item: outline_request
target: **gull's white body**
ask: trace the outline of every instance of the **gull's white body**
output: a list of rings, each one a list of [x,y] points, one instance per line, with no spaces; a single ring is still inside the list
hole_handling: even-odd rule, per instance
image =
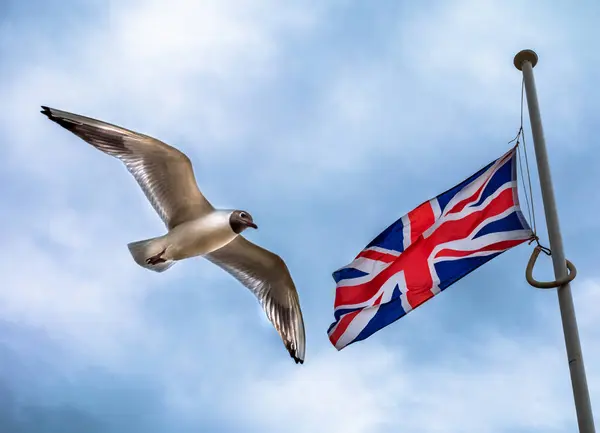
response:
[[[168,269],[177,261],[199,256],[204,256],[218,250],[228,244],[239,235],[232,230],[229,219],[233,211],[215,209],[200,217],[180,223],[168,231],[165,235],[128,244],[129,249],[135,262],[142,267],[158,272],[163,272]],[[164,262],[153,264],[147,263],[146,258],[160,255]]]
[[[229,217],[232,211],[216,210],[211,213],[194,220],[188,221],[176,226],[165,235],[161,237],[160,245],[167,250],[163,255],[166,260],[181,260],[210,253],[226,245],[234,239],[237,235],[231,228],[229,221]]]

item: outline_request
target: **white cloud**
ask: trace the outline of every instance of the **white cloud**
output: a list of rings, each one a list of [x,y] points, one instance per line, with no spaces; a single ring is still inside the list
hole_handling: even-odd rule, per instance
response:
[[[534,14],[534,6],[520,2],[461,0],[442,3],[434,8],[409,8],[395,20],[391,20],[387,39],[381,40],[371,56],[356,56],[351,48],[342,46],[330,69],[321,70],[315,86],[318,90],[316,101],[297,128],[292,127],[276,139],[281,144],[275,148],[268,175],[285,165],[305,174],[303,181],[289,187],[320,190],[324,179],[335,173],[350,175],[374,168],[387,156],[393,157],[396,169],[405,174],[418,174],[435,171],[437,167],[447,164],[447,154],[452,153],[457,161],[483,161],[506,148],[505,143],[515,135],[519,125],[520,72],[512,65],[514,55],[523,48],[535,48],[541,57],[536,73],[546,123],[561,122],[560,131],[549,129],[550,134],[576,133],[584,93],[574,59],[582,53],[569,44],[576,37],[573,28],[560,25],[560,16],[541,6]],[[485,141],[475,148],[471,144],[475,136]]]
[[[18,229],[3,239],[7,249],[0,253],[0,272],[4,275],[3,284],[0,290],[0,314],[4,319],[30,326],[43,329],[90,359],[113,361],[113,356],[119,353],[122,345],[132,334],[139,335],[144,328],[136,308],[151,283],[146,279],[134,279],[136,268],[126,265],[130,262],[124,245],[116,246],[114,242],[116,237],[99,236],[93,232],[99,228],[78,217],[64,215],[66,226],[51,220],[46,230],[28,227],[27,234]]]
[[[282,40],[312,27],[315,17],[307,9],[289,6],[283,7],[270,0],[256,2],[240,1],[205,1],[177,0],[166,2],[157,0],[141,1],[112,1],[107,9],[94,12],[108,14],[107,20],[84,26],[78,23],[65,30],[72,44],[65,46],[48,44],[47,40],[27,37],[27,28],[20,29],[28,48],[38,55],[23,61],[2,87],[4,101],[12,110],[4,112],[0,125],[8,137],[9,149],[15,163],[52,178],[60,168],[73,169],[80,162],[63,132],[50,126],[38,112],[38,107],[43,104],[96,117],[156,135],[166,141],[185,138],[193,142],[201,141],[204,155],[217,143],[220,148],[234,138],[243,137],[250,122],[236,111],[236,102],[241,95],[253,93],[277,72]],[[68,49],[68,56],[52,56],[63,49]]]
[[[66,30],[74,43],[66,56],[53,56],[57,48],[46,40],[26,39],[40,56],[23,60],[12,79],[0,85],[0,92],[10,108],[0,119],[0,132],[6,141],[11,174],[32,188],[39,198],[28,200],[29,213],[9,216],[14,225],[3,237],[0,270],[5,277],[0,288],[0,315],[5,319],[46,330],[89,362],[122,369],[124,359],[149,357],[135,367],[165,385],[167,401],[187,416],[200,416],[207,407],[229,411],[233,401],[243,422],[269,431],[315,431],[373,432],[391,426],[409,431],[500,431],[505,428],[533,428],[572,427],[573,415],[561,330],[537,340],[538,334],[513,340],[506,335],[487,335],[468,343],[471,349],[443,351],[435,359],[415,360],[406,350],[369,345],[370,351],[325,349],[312,342],[307,363],[299,369],[289,361],[273,330],[253,314],[239,315],[223,299],[211,306],[217,294],[203,288],[245,290],[215,266],[185,263],[162,275],[151,274],[133,265],[124,243],[153,235],[163,228],[133,181],[120,164],[93,151],[36,112],[41,103],[112,121],[156,136],[191,154],[202,153],[207,163],[244,147],[259,115],[251,116],[237,105],[261,104],[260,97],[283,66],[285,40],[329,26],[325,6],[302,7],[268,1],[113,1],[107,12],[107,20],[89,27],[79,24]],[[272,157],[252,172],[252,179],[271,186],[276,173],[285,172],[288,176],[277,178],[277,186],[329,192],[323,180],[340,172],[359,173],[383,154],[403,155],[397,163],[407,170],[421,171],[423,156],[445,160],[449,145],[478,160],[483,147],[466,151],[472,116],[477,119],[514,116],[516,127],[519,73],[510,65],[515,51],[528,46],[543,50],[568,39],[552,19],[537,21],[532,29],[524,17],[490,2],[461,2],[399,21],[381,55],[359,63],[343,62],[324,77],[306,119],[275,137],[265,134],[261,154]],[[178,333],[171,333],[148,317],[145,305],[151,291],[182,291],[183,274],[188,292],[199,291],[197,321],[189,319]],[[599,284],[589,281],[586,289],[576,293],[586,361],[596,403],[600,400],[600,340],[595,308]],[[552,119],[578,111],[559,92],[543,99]],[[543,78],[571,83],[578,79],[568,60]],[[329,227],[313,227],[304,239],[324,239],[332,234]],[[485,133],[501,140],[514,131],[489,129]],[[260,365],[275,352],[283,364]],[[262,333],[248,337],[253,325]],[[273,346],[255,346],[258,338]],[[331,250],[343,250],[344,239]]]
[[[291,432],[343,432],[355,433],[387,431],[391,428],[415,432],[496,432],[516,430],[539,431],[569,431],[577,426],[569,380],[569,372],[561,335],[556,326],[547,331],[531,332],[525,329],[521,336],[484,333],[478,338],[466,341],[450,349],[441,348],[428,359],[416,359],[404,348],[379,347],[373,344],[338,353],[331,349],[315,354],[303,369],[291,372],[275,368],[263,373],[260,378],[249,382],[239,396],[238,406],[244,408],[241,422],[269,431],[278,431],[283,428]],[[600,401],[600,335],[597,331],[600,325],[596,304],[586,302],[599,296],[598,282],[588,281],[577,289],[582,291],[578,303],[581,335],[594,408]],[[556,315],[549,324],[560,320]]]
[[[576,43],[580,35],[581,28],[566,24],[557,7],[541,2],[459,0],[454,2],[445,2],[433,10],[421,9],[416,18],[400,29],[398,36],[403,56],[419,81],[429,84],[428,91],[435,95],[436,104],[431,103],[426,111],[436,110],[438,103],[447,109],[437,113],[457,128],[497,139],[511,138],[511,131],[516,131],[518,124],[521,73],[513,67],[513,56],[522,49],[534,49],[540,58],[535,74],[545,125],[559,124],[560,128],[546,128],[547,134],[565,139],[578,133],[586,90],[581,84],[582,70],[576,66],[588,49]],[[462,116],[452,118],[452,112],[468,110],[468,121]],[[525,107],[525,129],[529,130],[528,115]],[[569,139],[568,146],[583,146]],[[445,142],[455,150],[455,140]],[[549,140],[549,146],[565,147]],[[438,124],[436,118],[431,124]]]
[[[268,184],[283,170],[304,174],[285,183],[279,175],[281,187],[318,189],[323,179],[337,172],[355,172],[360,168],[368,168],[383,155],[402,155],[396,165],[407,173],[422,171],[424,157],[433,164],[443,162],[445,151],[451,151],[459,158],[490,158],[489,147],[499,148],[515,132],[518,120],[519,74],[512,66],[512,55],[525,46],[534,46],[542,55],[551,48],[563,52],[572,36],[567,29],[556,24],[557,17],[542,11],[531,21],[524,5],[517,3],[458,1],[426,12],[409,10],[389,31],[390,37],[372,57],[342,57],[352,51],[342,45],[340,58],[328,69],[320,69],[319,79],[313,83],[318,92],[302,120],[281,131],[275,125],[258,137],[253,136],[269,123],[253,109],[288,58],[282,48],[284,39],[324,30],[335,12],[335,5],[280,7],[270,0],[259,2],[212,1],[199,3],[183,0],[167,3],[153,0],[112,3],[108,20],[91,28],[76,28],[71,36],[82,41],[68,54],[76,60],[53,59],[16,77],[5,93],[13,109],[3,120],[12,139],[11,153],[17,160],[52,177],[58,167],[74,169],[85,154],[73,149],[64,132],[49,127],[35,109],[41,102],[119,123],[158,137],[205,161],[245,148],[252,137],[260,142],[260,169],[253,173],[257,183]],[[561,121],[563,133],[576,123],[580,94],[575,87],[579,78],[571,60],[563,56],[560,62],[552,57],[541,73],[545,87],[572,89],[569,93],[553,91],[544,95],[546,122]],[[478,133],[487,137],[488,143],[473,150],[462,144]],[[40,146],[47,138],[57,142],[51,146]]]

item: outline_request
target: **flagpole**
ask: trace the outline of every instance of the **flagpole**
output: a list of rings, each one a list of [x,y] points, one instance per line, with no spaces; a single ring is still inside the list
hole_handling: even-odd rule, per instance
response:
[[[522,50],[514,57],[514,64],[516,68],[522,71],[523,75],[530,120],[539,176],[541,190],[553,263],[555,279],[564,279],[567,275],[567,269],[550,171],[535,84],[533,70],[538,60],[537,54],[531,50]],[[580,433],[595,433],[594,423],[586,376],[570,284],[567,283],[558,288],[558,296],[571,379],[576,411]]]

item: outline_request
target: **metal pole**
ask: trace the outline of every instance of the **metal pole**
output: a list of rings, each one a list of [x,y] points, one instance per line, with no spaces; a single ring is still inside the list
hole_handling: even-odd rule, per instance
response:
[[[522,50],[514,57],[514,64],[523,74],[528,108],[534,144],[542,196],[553,263],[555,278],[559,279],[567,276],[567,269],[550,171],[533,73],[533,67],[537,64],[538,58],[536,53],[531,50]],[[579,433],[595,433],[594,423],[587,382],[570,284],[568,283],[558,288],[558,296],[572,385],[579,428]]]

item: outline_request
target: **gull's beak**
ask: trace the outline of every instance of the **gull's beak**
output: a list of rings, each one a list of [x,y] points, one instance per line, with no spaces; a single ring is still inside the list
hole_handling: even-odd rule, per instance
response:
[[[246,224],[248,225],[246,226],[256,229],[258,228],[256,224],[253,222],[247,222]]]

